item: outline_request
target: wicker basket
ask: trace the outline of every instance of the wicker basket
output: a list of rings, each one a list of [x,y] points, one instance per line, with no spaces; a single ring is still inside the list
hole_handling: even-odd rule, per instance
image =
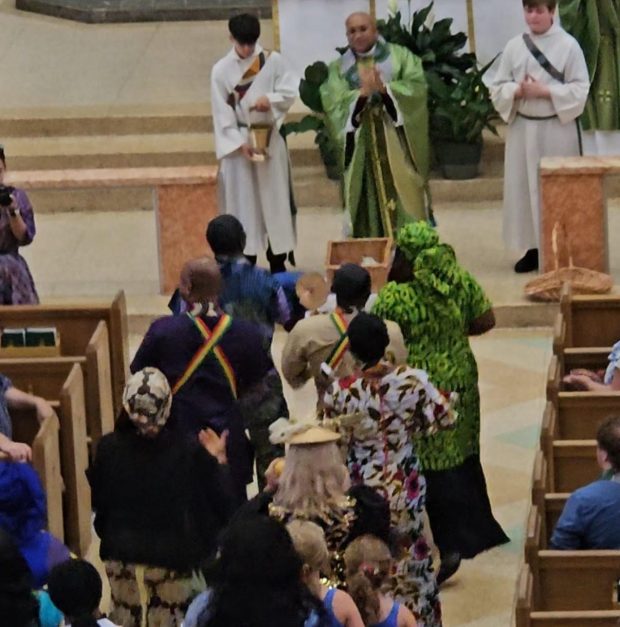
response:
[[[601,294],[608,293],[613,288],[613,280],[611,276],[594,270],[574,266],[570,246],[564,229],[562,229],[569,255],[569,267],[559,268],[559,260],[557,240],[559,226],[556,222],[552,234],[552,248],[555,260],[555,270],[546,273],[537,277],[526,284],[524,290],[527,297],[539,301],[559,301],[563,283],[568,282],[571,286],[573,294]]]

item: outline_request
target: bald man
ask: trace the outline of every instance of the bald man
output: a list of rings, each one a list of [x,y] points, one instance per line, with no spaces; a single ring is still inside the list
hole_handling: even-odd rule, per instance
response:
[[[247,437],[238,400],[254,393],[273,366],[258,325],[233,319],[218,308],[217,299],[221,285],[221,277],[217,261],[207,258],[199,258],[186,263],[181,272],[180,291],[192,310],[192,314],[164,317],[152,322],[131,364],[131,373],[151,365],[166,374],[174,393],[171,416],[167,424],[194,437],[204,428],[210,427],[219,433],[228,429],[228,457],[231,470],[240,497],[245,497],[247,483],[251,482],[253,475],[253,453]]]
[[[379,34],[375,20],[367,13],[355,12],[346,19],[347,50],[330,65],[328,79],[321,87],[321,97],[326,116],[328,132],[338,148],[343,175],[343,195],[352,237],[373,237],[390,236],[407,221],[432,219],[427,192],[428,158],[428,132],[427,89],[421,60],[404,47],[386,42]]]

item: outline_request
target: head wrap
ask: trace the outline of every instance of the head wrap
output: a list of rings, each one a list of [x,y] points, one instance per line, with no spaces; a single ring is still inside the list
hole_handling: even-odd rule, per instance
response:
[[[398,231],[396,238],[396,244],[405,257],[412,265],[415,282],[443,295],[448,296],[459,276],[460,271],[453,248],[449,245],[440,242],[436,229],[424,222],[418,222],[407,224]]]
[[[161,371],[152,367],[147,367],[133,374],[127,381],[123,395],[123,405],[131,421],[142,434],[152,433],[153,426],[159,431],[166,423],[169,416],[172,400],[172,393],[167,379]]]

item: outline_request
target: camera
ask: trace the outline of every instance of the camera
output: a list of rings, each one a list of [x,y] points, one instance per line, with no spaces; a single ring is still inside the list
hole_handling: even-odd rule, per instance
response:
[[[16,188],[9,186],[0,185],[0,207],[8,207],[12,204],[12,200],[11,195]]]

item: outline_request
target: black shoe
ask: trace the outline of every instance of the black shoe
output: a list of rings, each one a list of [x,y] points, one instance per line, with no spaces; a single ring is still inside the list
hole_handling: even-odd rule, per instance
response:
[[[461,563],[461,555],[457,552],[451,552],[441,556],[440,567],[436,577],[437,586],[439,586],[455,574],[459,568]]]
[[[525,273],[533,271],[539,269],[539,262],[538,249],[534,248],[535,249],[529,249],[521,259],[515,264],[514,269],[515,273]]]

